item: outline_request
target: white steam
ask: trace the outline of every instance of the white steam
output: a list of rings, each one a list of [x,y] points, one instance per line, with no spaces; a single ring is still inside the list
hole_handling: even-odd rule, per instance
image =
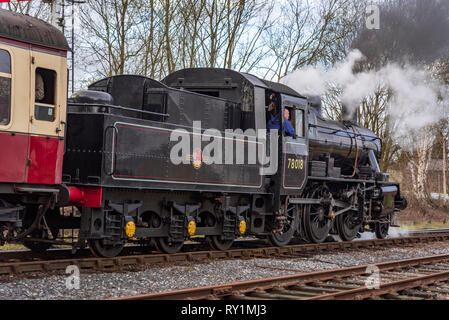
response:
[[[433,79],[429,71],[412,66],[400,66],[396,64],[389,64],[379,70],[356,73],[353,72],[354,65],[365,58],[359,50],[352,50],[344,60],[328,70],[322,66],[310,66],[294,72],[281,79],[281,82],[306,95],[325,95],[331,86],[341,89],[340,101],[347,106],[353,112],[359,106],[363,99],[373,94],[380,88],[390,88],[392,95],[387,107],[390,120],[395,124],[395,136],[405,136],[412,130],[418,130],[439,121],[444,115],[443,108],[448,105],[449,97],[447,87]]]

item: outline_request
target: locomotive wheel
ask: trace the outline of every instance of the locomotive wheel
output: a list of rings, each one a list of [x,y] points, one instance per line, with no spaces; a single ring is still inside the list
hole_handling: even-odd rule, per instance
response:
[[[234,241],[234,239],[232,240],[222,240],[220,235],[216,235],[208,237],[208,242],[211,248],[215,250],[221,251],[228,250],[232,245]]]
[[[357,235],[362,225],[362,223],[357,223],[359,224],[354,223],[354,216],[355,212],[349,212],[337,216],[336,221],[336,226],[338,234],[343,241],[352,241]]]
[[[332,221],[328,215],[328,208],[326,208],[322,205],[318,204],[314,204],[312,205],[305,205],[303,217],[304,221],[304,227],[308,238],[311,242],[316,243],[321,243],[325,241],[328,236],[330,231],[332,227]],[[319,199],[329,191],[325,188],[321,187],[314,189],[308,198]]]
[[[296,205],[289,205],[287,211],[287,219],[288,223],[284,225],[283,229],[281,233],[277,232],[271,232],[268,238],[272,245],[280,247],[284,246],[289,244],[293,237],[296,229],[298,217],[298,209]],[[284,206],[282,206],[280,210],[284,210]]]
[[[375,233],[377,238],[379,239],[383,239],[387,237],[389,229],[389,222],[385,223],[381,223],[377,222],[375,224]]]
[[[184,242],[172,242],[167,238],[157,238],[156,240],[155,238],[156,247],[157,247],[159,251],[164,252],[162,253],[172,254],[176,253],[180,251],[184,244]]]
[[[105,245],[103,239],[97,239],[93,240],[88,241],[91,252],[97,257],[102,257],[111,258],[116,256],[120,254],[120,253],[123,249],[124,245],[124,242],[117,242],[117,243],[113,245],[107,244],[109,245]]]

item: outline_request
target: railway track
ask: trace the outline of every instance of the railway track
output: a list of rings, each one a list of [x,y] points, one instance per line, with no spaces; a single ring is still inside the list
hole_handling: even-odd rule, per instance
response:
[[[255,300],[265,299],[272,300],[334,300],[369,299],[378,298],[399,300],[404,299],[449,299],[449,255],[439,255],[420,258],[394,261],[322,271],[306,273],[300,273],[284,276],[204,287],[192,288],[166,292],[140,295],[113,299],[114,300],[144,300],[187,299],[191,300],[214,299]],[[294,269],[284,269],[294,271]]]
[[[88,258],[93,256],[89,249],[78,249],[75,254],[73,254],[71,248],[52,248],[45,252],[39,253],[33,252],[29,250],[14,250],[0,251],[0,263],[25,261],[48,260],[57,260],[79,258]],[[159,251],[152,251],[145,247],[136,245],[125,246],[120,256],[123,256],[149,254],[155,254]],[[408,236],[417,236],[435,234],[442,235],[449,234],[449,229],[423,229],[421,230],[412,230],[407,232]],[[253,240],[236,240],[232,248],[260,247],[261,245],[266,246],[266,242],[259,239]],[[207,250],[208,246],[206,245],[195,243],[184,245],[183,250],[187,252]],[[364,241],[357,239],[353,241]],[[388,238],[392,240],[396,238]]]
[[[418,244],[449,240],[449,232],[443,233],[418,234],[408,237],[384,239],[363,240],[350,242],[328,242],[320,244],[300,244],[281,247],[265,247],[235,248],[224,251],[190,251],[173,254],[163,254],[159,253],[145,254],[139,253],[112,258],[80,257],[57,258],[49,259],[44,255],[40,257],[33,257],[30,262],[29,257],[30,251],[21,252],[27,257],[27,261],[21,261],[18,253],[4,253],[0,255],[0,276],[21,275],[33,273],[64,272],[68,265],[77,265],[82,272],[91,271],[113,271],[128,270],[134,267],[144,265],[153,265],[171,263],[200,262],[219,259],[244,259],[277,257],[294,258],[303,257],[312,254],[329,251],[348,250],[364,248],[374,248],[398,246],[412,246]]]

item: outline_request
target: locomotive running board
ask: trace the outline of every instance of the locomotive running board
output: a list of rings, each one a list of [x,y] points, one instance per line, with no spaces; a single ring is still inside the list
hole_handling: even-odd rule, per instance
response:
[[[324,177],[308,176],[308,180],[315,180],[326,181],[341,182],[360,183],[368,183],[373,184],[377,182],[376,180],[366,180],[356,179],[340,178],[328,177]]]
[[[337,200],[332,199],[331,203],[329,204],[333,207],[331,208],[336,207],[342,208],[341,210],[334,212],[334,216],[336,216],[351,210],[357,210],[357,207],[351,206],[350,204]],[[292,204],[303,204],[307,205],[318,204],[323,204],[323,199],[318,199],[298,198],[292,198],[294,199],[289,199],[289,203]]]
[[[347,203],[342,201],[332,199],[330,203],[328,201],[330,200],[324,199],[320,199],[302,198],[291,198],[287,201],[292,204],[322,204],[326,202],[330,204],[334,207],[337,207],[346,208],[351,206]]]
[[[27,193],[58,193],[61,192],[57,189],[44,188],[34,187],[17,187],[14,189],[18,192]]]
[[[322,200],[321,199],[317,199],[299,198],[292,198],[294,199],[289,199],[288,202],[292,204],[321,204],[322,202]]]

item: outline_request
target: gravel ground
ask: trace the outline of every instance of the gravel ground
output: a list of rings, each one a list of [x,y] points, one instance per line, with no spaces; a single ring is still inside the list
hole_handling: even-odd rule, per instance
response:
[[[94,274],[80,274],[80,289],[66,289],[66,276],[60,275],[27,279],[12,278],[9,282],[0,282],[0,299],[43,299],[47,300],[64,299],[98,299],[131,295],[200,286],[212,285],[216,284],[292,274],[291,271],[268,269],[260,266],[294,269],[300,272],[307,272],[387,261],[442,254],[449,254],[449,242],[438,242],[412,247],[373,249],[365,249],[336,253],[326,253],[300,258],[279,258],[240,260],[216,261],[199,264],[193,264],[173,265],[165,267],[149,267],[141,271]]]

